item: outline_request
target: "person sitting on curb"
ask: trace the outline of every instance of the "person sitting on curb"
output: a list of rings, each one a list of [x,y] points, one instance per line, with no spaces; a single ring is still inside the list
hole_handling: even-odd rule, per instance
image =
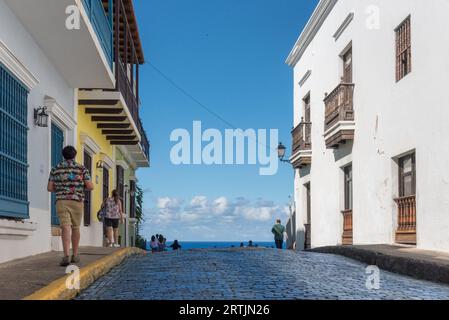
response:
[[[173,244],[170,245],[170,246],[174,252],[175,251],[181,249],[181,245],[179,244],[178,240],[174,240]]]
[[[94,184],[92,183],[89,171],[82,165],[75,162],[77,151],[73,146],[68,146],[63,149],[62,153],[64,160],[51,170],[47,187],[48,191],[56,193],[56,212],[59,219],[61,230],[61,237],[63,246],[64,256],[59,264],[64,267],[72,263],[79,263],[78,251],[80,239],[80,228],[81,222],[84,212],[84,203],[85,191],[90,191],[94,189]],[[72,242],[72,255],[70,259],[70,242]]]

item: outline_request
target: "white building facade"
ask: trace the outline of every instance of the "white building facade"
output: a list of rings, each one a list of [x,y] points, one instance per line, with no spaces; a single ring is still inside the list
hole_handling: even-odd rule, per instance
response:
[[[449,133],[449,96],[446,92],[449,81],[449,2],[444,0],[423,1],[419,0],[374,1],[362,0],[321,0],[288,57],[287,64],[294,69],[294,120],[292,161],[295,171],[296,232],[298,249],[347,244],[404,244],[432,250],[449,251],[449,151],[447,140]]]
[[[0,0],[0,131],[0,263],[27,256],[60,249],[60,240],[57,228],[52,227],[52,218],[51,213],[53,202],[47,190],[48,177],[52,164],[53,152],[59,152],[52,149],[52,127],[56,125],[61,133],[60,139],[63,145],[77,145],[77,88],[114,87],[114,79],[111,66],[108,62],[91,23],[82,8],[82,2],[77,0],[52,1]],[[102,224],[89,227],[82,227],[82,245],[102,246]],[[66,9],[71,6],[81,11],[80,28],[72,31],[66,27]],[[47,127],[40,127],[35,124],[35,110],[45,107],[50,120]]]

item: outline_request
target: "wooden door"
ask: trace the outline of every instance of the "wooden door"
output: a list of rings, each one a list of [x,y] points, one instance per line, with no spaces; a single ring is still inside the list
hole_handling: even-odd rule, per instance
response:
[[[85,191],[84,213],[84,225],[86,226],[90,226],[91,222],[91,191]],[[87,152],[85,150],[84,155],[84,165],[91,175],[92,175],[92,159],[91,155]]]
[[[109,171],[107,168],[103,168],[103,200],[104,200],[109,197]]]
[[[309,182],[306,186],[305,184],[306,192],[306,207],[307,221],[305,227],[305,248],[306,250],[311,249],[311,185]]]

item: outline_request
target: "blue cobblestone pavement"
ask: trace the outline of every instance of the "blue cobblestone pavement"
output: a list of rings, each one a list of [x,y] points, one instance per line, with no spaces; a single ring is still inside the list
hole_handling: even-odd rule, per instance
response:
[[[380,288],[369,290],[366,285],[367,280],[366,265],[340,256],[301,252],[281,251],[270,249],[243,250],[239,249],[229,250],[211,249],[174,252],[133,257],[114,269],[81,294],[78,299],[93,300],[97,299],[164,300],[252,300],[337,299],[346,300],[361,299],[366,300],[439,299],[449,299],[449,286],[418,280],[380,270]]]

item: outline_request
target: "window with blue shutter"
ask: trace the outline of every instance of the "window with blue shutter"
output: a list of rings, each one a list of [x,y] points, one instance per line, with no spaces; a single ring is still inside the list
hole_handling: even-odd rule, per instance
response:
[[[27,157],[27,107],[28,91],[24,85],[20,82],[0,64],[0,217],[5,217],[19,219],[25,219],[29,217],[29,207],[27,189],[27,172],[28,168]]]

